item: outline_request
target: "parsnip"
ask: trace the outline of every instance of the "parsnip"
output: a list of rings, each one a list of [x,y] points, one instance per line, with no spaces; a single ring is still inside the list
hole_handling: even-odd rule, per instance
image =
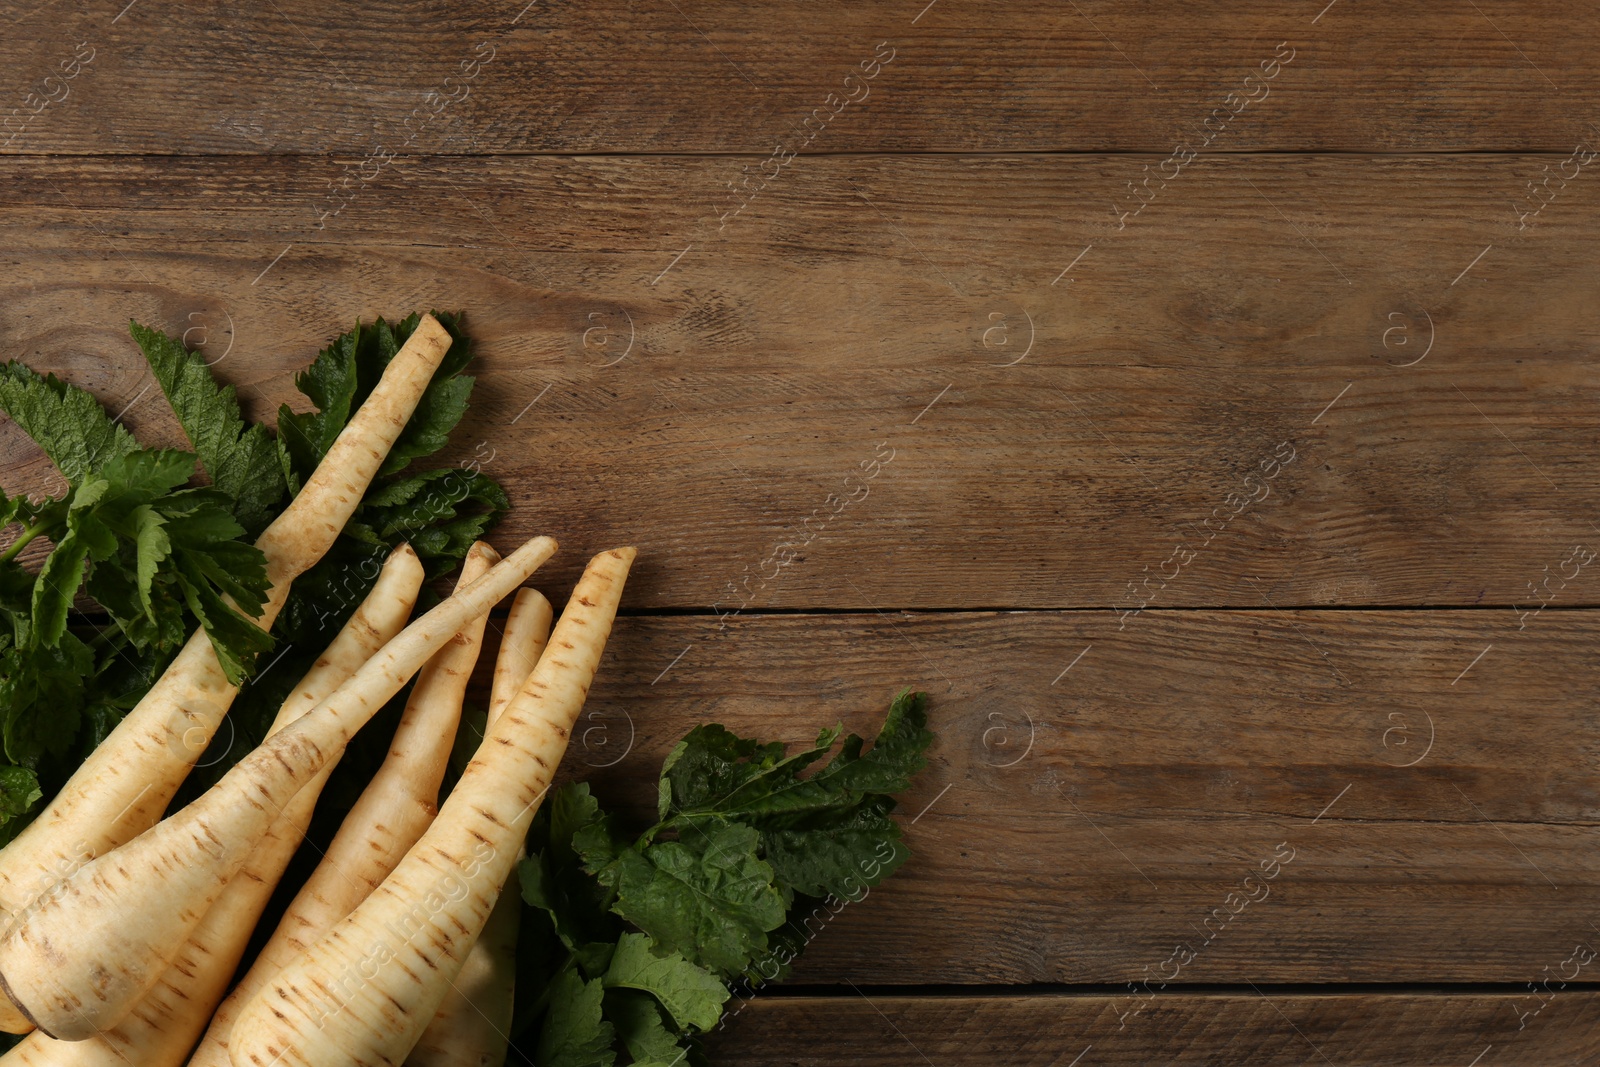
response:
[[[487,617],[478,617],[467,625],[421,669],[385,760],[342,823],[332,842],[240,983],[217,1010],[189,1067],[228,1067],[227,1039],[236,1013],[274,975],[347,914],[378,885],[421,834],[436,813],[439,788],[446,770],[468,680],[478,656]],[[490,546],[479,541],[466,557],[458,587],[462,589],[488,570],[499,557]]]
[[[524,588],[517,591],[502,634],[493,674],[486,728],[494,723],[517,695],[546,649],[553,620],[553,609],[548,599],[536,589]]]
[[[595,556],[571,597],[543,656],[518,695],[493,726],[427,832],[384,883],[344,921],[271,982],[266,990],[242,1010],[231,1039],[234,1067],[394,1067],[401,1064],[434,1014],[491,912],[513,866],[536,809],[548,789],[603,652],[634,550],[626,547]]]
[[[506,1060],[514,1006],[516,957],[522,901],[518,892],[502,892],[478,940],[474,944],[439,1008],[405,1062],[407,1067],[501,1067]],[[513,698],[546,647],[552,611],[548,600],[534,589],[522,589],[514,601],[497,656],[488,720],[490,727]]]
[[[0,926],[86,862],[130,840],[156,822],[214,733],[238,690],[224,675],[207,635],[197,628],[162,677],[78,769],[34,822],[0,852]],[[448,332],[431,316],[424,316],[412,336],[389,364],[377,386],[347,424],[296,498],[258,538],[272,586],[257,625],[269,628],[286,600],[290,582],[322,557],[347,522],[411,414],[451,342]],[[28,1021],[0,997],[0,1031],[25,1032]]]
[[[470,620],[483,614],[529,576],[556,548],[551,538],[535,538],[464,590],[447,599],[405,629],[334,694],[245,757],[210,791],[129,843],[88,863],[24,912],[0,942],[0,981],[12,1001],[46,1034],[76,1041],[118,1024],[155,981],[288,802],[425,661]]]
[[[233,975],[263,909],[303,837],[329,766],[293,798],[172,962],[153,989],[118,1026],[83,1041],[61,1041],[36,1030],[0,1061],[0,1067],[181,1067]],[[402,629],[413,607],[425,573],[411,547],[402,544],[385,562],[373,589],[280,708],[271,729],[274,733],[325,699]]]

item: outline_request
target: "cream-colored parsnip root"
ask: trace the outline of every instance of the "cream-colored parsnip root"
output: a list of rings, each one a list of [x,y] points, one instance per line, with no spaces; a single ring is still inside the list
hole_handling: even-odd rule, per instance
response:
[[[288,803],[407,680],[470,620],[484,614],[552,554],[556,546],[550,538],[534,538],[478,580],[410,624],[329,698],[257,747],[204,795],[122,847],[89,862],[25,911],[0,940],[0,980],[12,1002],[49,1035],[77,1041],[118,1024],[150,988]]]
[[[151,991],[118,1026],[82,1041],[61,1041],[36,1030],[0,1061],[2,1067],[181,1067],[236,970],[251,935],[273,891],[304,835],[330,765],[299,792],[254,849],[241,872],[231,881]],[[280,708],[271,728],[274,733],[329,696],[403,628],[416,600],[425,573],[411,547],[403,544],[388,557],[371,592]]]
[[[514,1009],[516,953],[522,903],[519,892],[503,892],[434,1017],[405,1061],[407,1067],[501,1067],[506,1060]],[[491,727],[521,687],[546,647],[552,616],[551,603],[536,590],[526,588],[518,592],[506,624],[496,662],[488,721]]]
[[[0,852],[0,925],[77,868],[136,836],[155,823],[214,734],[238,690],[227,681],[206,633],[198,628],[160,679],[80,767],[29,827]],[[269,629],[285,601],[291,581],[321,559],[345,525],[408,419],[451,343],[447,330],[428,314],[386,368],[378,384],[350,420],[294,500],[258,538],[272,585],[258,625]],[[0,1031],[25,1032],[29,1023],[6,999],[0,997]]]
[[[215,1012],[189,1067],[228,1067],[227,1039],[236,1013],[274,975],[347,914],[383,880],[427,827],[437,810],[437,798],[450,755],[467,684],[478,657],[487,618],[481,615],[456,634],[420,671],[385,760],[342,823],[332,842],[240,983]],[[464,562],[457,588],[464,588],[488,570],[499,557],[489,545],[480,541],[472,547]]]
[[[386,881],[305,955],[272,979],[267,989],[242,1010],[230,1040],[234,1067],[399,1067],[433,1017],[488,918],[515,863],[536,808],[545,795],[599,663],[635,550],[623,547],[592,559],[554,630],[548,648],[521,691],[493,725],[433,823]]]

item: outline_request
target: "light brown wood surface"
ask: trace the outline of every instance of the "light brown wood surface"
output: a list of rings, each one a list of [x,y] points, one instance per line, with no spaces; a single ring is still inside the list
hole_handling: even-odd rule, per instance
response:
[[[1148,598],[1180,542],[1199,555],[1150,602],[1175,605],[1521,604],[1578,541],[1600,539],[1585,507],[1600,487],[1588,417],[1600,383],[1588,354],[1600,339],[1589,245],[1597,193],[1580,178],[1521,233],[1505,195],[1540,164],[1528,156],[1417,159],[1270,156],[1205,161],[1119,232],[1101,207],[1141,165],[1128,157],[807,159],[719,233],[695,199],[712,193],[728,161],[515,159],[413,163],[386,175],[319,231],[311,210],[331,165],[322,160],[50,160],[0,164],[8,263],[0,298],[0,336],[10,353],[90,387],[137,432],[178,440],[124,329],[130,316],[203,344],[259,417],[298,397],[291,374],[352,319],[419,305],[465,308],[482,356],[475,411],[446,460],[478,458],[513,491],[507,538],[548,530],[576,545],[637,540],[645,562],[629,594],[633,607],[1127,607]],[[12,484],[40,484],[49,473],[9,431]],[[1296,457],[1272,483],[1245,484],[1284,444]],[[1590,571],[1560,592],[1561,604],[1596,602]],[[1229,523],[1231,493],[1257,496],[1271,493]],[[893,457],[868,484],[859,478],[876,457]],[[554,571],[570,584],[581,552]],[[1090,243],[1070,278],[1050,283]]]
[[[939,742],[899,813],[915,860],[826,926],[795,970],[803,994],[765,991],[711,1045],[716,1064],[1312,1064],[1477,1067],[1594,1063],[1600,1022],[1593,962],[1560,984],[1573,953],[1600,947],[1597,493],[1600,173],[1595,11],[1574,2],[1049,4],[507,3],[191,7],[161,0],[79,5],[54,0],[0,13],[0,339],[6,354],[86,386],[149,443],[181,442],[124,328],[129,317],[186,337],[261,419],[293,403],[292,373],[357,318],[461,307],[479,352],[475,406],[440,462],[479,461],[515,501],[496,542],[551,532],[564,548],[538,582],[558,602],[590,551],[627,541],[641,547],[619,625],[565,770],[642,817],[671,743],[699,721],[795,742],[836,721],[864,730],[903,684],[927,689]],[[8,492],[49,490],[57,478],[12,424],[1,422],[0,481]]]
[[[1600,867],[1592,847],[1600,797],[1591,768],[1600,749],[1600,725],[1570,708],[1594,697],[1595,625],[1587,613],[1546,612],[1519,635],[1499,611],[1150,611],[1119,632],[1110,612],[849,614],[712,618],[632,618],[620,623],[568,760],[569,773],[591,778],[604,799],[645,819],[655,804],[654,775],[672,746],[693,723],[716,720],[743,734],[804,742],[826,723],[867,731],[900,684],[928,690],[938,739],[929,769],[903,803],[900,816],[916,858],[902,873],[833,919],[796,967],[797,981],[858,984],[1119,983],[1154,974],[1180,942],[1196,951],[1182,982],[1533,982],[1581,941],[1594,942]],[[1496,647],[1451,683],[1491,641]]]

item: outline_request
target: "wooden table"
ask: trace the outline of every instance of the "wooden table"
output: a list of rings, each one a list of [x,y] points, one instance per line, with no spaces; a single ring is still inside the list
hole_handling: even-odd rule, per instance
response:
[[[194,5],[48,2],[12,6],[0,51],[13,110],[0,134],[0,333],[7,353],[85,384],[147,440],[180,442],[123,327],[134,316],[202,347],[258,417],[296,398],[290,372],[359,316],[464,307],[481,355],[476,406],[445,460],[477,454],[516,500],[502,539],[549,531],[568,546],[547,585],[566,589],[587,552],[627,540],[642,552],[593,708],[613,746],[575,752],[609,799],[642,806],[669,744],[699,720],[796,741],[837,720],[864,729],[902,684],[929,690],[939,738],[931,765],[901,809],[914,861],[819,935],[790,983],[753,999],[713,1044],[724,1064],[1236,1064],[1551,1065],[1600,1060],[1597,659],[1597,374],[1598,24],[1589,4],[1279,0],[1264,5],[940,0],[890,4],[609,2]],[[44,484],[47,466],[9,424],[0,428],[7,486]]]

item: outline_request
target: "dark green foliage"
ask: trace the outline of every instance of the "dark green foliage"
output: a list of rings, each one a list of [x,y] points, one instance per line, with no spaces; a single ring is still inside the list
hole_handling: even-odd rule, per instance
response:
[[[539,991],[519,1003],[518,1020],[527,1028],[543,1020],[532,1061],[543,1067],[630,1063],[647,1067],[702,1063],[694,1036],[716,1026],[733,987],[748,989],[781,976],[808,940],[824,898],[841,903],[857,899],[897,868],[909,854],[890,815],[895,799],[922,767],[932,735],[926,728],[925,694],[905,693],[895,700],[875,743],[824,729],[815,744],[788,755],[784,745],[741,738],[715,723],[695,728],[668,755],[659,780],[659,822],[635,837],[602,810],[585,783],[556,790],[536,818],[519,875],[527,910],[518,981]]]

